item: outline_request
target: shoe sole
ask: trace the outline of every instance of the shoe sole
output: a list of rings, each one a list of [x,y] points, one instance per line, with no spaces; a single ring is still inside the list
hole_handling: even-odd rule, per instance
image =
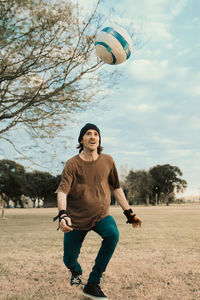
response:
[[[106,297],[98,297],[87,294],[84,292],[83,291],[83,295],[88,298],[90,299],[101,300],[110,300]]]

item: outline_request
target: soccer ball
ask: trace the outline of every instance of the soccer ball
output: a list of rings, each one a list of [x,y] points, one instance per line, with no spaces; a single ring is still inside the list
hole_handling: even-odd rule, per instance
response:
[[[131,55],[133,46],[131,37],[129,35],[126,30],[118,26],[113,26],[115,27],[106,27],[100,31],[96,38],[95,43],[95,47],[97,56],[106,63],[109,64],[113,65],[120,64],[126,61],[130,56]]]

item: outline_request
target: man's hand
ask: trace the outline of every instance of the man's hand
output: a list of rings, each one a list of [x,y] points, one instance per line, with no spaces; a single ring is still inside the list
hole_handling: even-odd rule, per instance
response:
[[[62,231],[66,233],[71,231],[73,230],[72,226],[71,219],[67,211],[65,210],[60,210],[57,216],[53,218],[53,221],[57,221],[55,220],[59,219],[59,224],[57,229],[58,231],[60,227]]]
[[[131,208],[129,209],[124,211],[124,214],[127,218],[127,223],[133,224],[132,225],[134,228],[141,227],[142,223],[142,220],[138,217],[136,215]]]
[[[141,227],[142,225],[142,221],[139,217],[135,216],[134,217],[134,222],[132,223],[132,227],[135,228]]]
[[[67,217],[62,218],[60,221],[60,229],[65,233],[72,231],[74,229],[70,226],[72,226],[71,220],[70,218],[66,216]]]

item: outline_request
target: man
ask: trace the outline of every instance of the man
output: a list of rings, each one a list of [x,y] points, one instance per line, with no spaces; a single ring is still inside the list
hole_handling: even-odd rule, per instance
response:
[[[82,269],[77,259],[79,255],[83,240],[88,232],[92,230],[101,236],[103,240],[92,270],[89,276],[88,281],[83,290],[83,294],[92,299],[108,299],[102,291],[99,285],[103,272],[105,272],[107,265],[113,254],[118,241],[119,235],[118,229],[114,220],[109,214],[109,209],[112,189],[114,197],[122,208],[127,219],[127,223],[132,223],[132,227],[141,227],[142,220],[134,214],[130,207],[120,186],[117,172],[114,161],[111,156],[101,153],[103,149],[101,146],[101,137],[99,128],[93,124],[87,123],[81,130],[78,140],[79,142],[79,154],[68,160],[65,166],[62,174],[62,178],[57,190],[57,199],[59,214],[54,219],[59,218],[59,226],[64,233],[64,253],[63,260],[65,265],[71,272],[71,285],[77,284],[81,284],[81,279]]]

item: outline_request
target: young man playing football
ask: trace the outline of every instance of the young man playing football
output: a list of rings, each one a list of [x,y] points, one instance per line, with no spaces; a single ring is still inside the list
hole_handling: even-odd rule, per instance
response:
[[[87,123],[81,130],[78,140],[79,142],[79,154],[68,160],[62,173],[62,178],[57,190],[58,216],[54,219],[59,218],[59,226],[64,233],[64,251],[63,260],[65,265],[71,272],[71,285],[77,284],[81,284],[81,279],[82,269],[77,259],[84,239],[87,233],[92,230],[102,237],[102,243],[96,258],[95,263],[83,290],[83,294],[92,299],[108,299],[104,294],[100,287],[100,280],[113,254],[119,238],[119,232],[115,221],[109,213],[109,209],[111,197],[111,191],[127,218],[127,223],[131,223],[133,227],[141,227],[142,221],[132,210],[127,201],[119,182],[118,174],[113,159],[110,155],[102,154],[100,129],[94,124]]]

